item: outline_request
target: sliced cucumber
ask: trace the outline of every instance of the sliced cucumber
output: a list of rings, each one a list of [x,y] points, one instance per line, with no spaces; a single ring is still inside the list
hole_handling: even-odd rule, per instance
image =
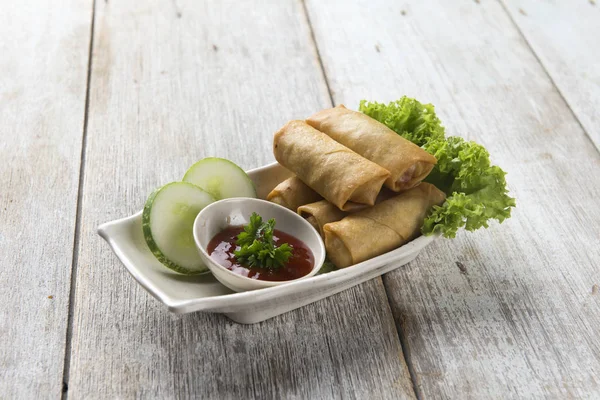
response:
[[[182,274],[198,274],[208,270],[201,260],[194,242],[192,230],[194,221],[198,213],[206,206],[216,200],[211,195],[195,185],[185,182],[173,182],[158,189],[150,195],[145,205],[142,216],[143,233],[147,244],[158,260],[166,266]]]
[[[189,168],[183,178],[183,182],[189,182],[200,187],[213,196],[216,200],[235,197],[256,197],[256,191],[253,182],[241,168],[232,162],[228,160],[220,158],[206,158],[199,161]]]

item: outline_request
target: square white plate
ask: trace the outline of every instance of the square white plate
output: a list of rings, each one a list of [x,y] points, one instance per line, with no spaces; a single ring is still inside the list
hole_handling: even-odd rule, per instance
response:
[[[399,248],[377,257],[344,269],[275,287],[240,293],[234,293],[219,283],[212,275],[186,276],[173,272],[158,262],[146,245],[142,232],[140,211],[134,215],[103,224],[98,228],[98,232],[108,243],[114,252],[133,277],[152,295],[175,313],[186,313],[200,311],[223,313],[236,322],[249,324],[259,322],[324,298],[337,293],[397,268],[413,260],[423,248],[435,240],[438,236],[422,236]],[[275,163],[246,172],[255,183],[259,199],[264,198],[279,183],[291,176],[290,172],[278,164]]]

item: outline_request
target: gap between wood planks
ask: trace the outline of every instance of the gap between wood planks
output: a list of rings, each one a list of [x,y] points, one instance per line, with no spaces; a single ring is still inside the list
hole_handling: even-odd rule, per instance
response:
[[[400,343],[403,355],[404,361],[408,369],[414,393],[417,400],[421,400],[422,398],[420,391],[417,385],[416,375],[412,363],[411,364],[410,350],[402,329],[394,322],[396,328],[398,339]],[[336,105],[334,100],[333,95],[326,72],[314,32],[305,0],[300,0],[304,13],[318,61],[329,96],[332,108]],[[388,308],[388,312],[392,319],[394,319],[391,307],[390,297],[386,286],[381,277],[377,277],[380,281],[385,292]]]
[[[583,131],[587,139],[598,152],[600,152],[600,147],[594,142],[589,134],[574,111],[566,98],[554,80],[552,76],[540,58],[508,9],[504,1],[505,0],[497,0],[502,8],[517,31],[527,47],[531,52],[542,69],[548,78],[551,84],[555,89],[560,97],[562,99],[573,118]],[[522,13],[524,12],[520,9],[519,9]]]
[[[62,393],[61,399],[66,400],[68,396],[68,388],[70,368],[72,340],[74,309],[74,305],[80,242],[83,186],[85,169],[86,150],[88,126],[88,115],[90,95],[90,88],[92,65],[92,56],[94,41],[95,7],[96,0],[92,0],[90,35],[88,54],[88,59],[86,83],[86,89],[82,135],[79,176],[77,196],[75,227],[73,249],[73,254],[71,268],[71,279],[69,293],[65,347],[63,366]]]
[[[314,32],[310,18],[306,5],[305,0],[300,0],[305,16],[307,25],[309,29],[311,38],[316,54],[317,58],[324,81],[329,95],[330,101],[331,106],[334,107],[335,105],[332,92],[326,72],[323,64],[321,55],[318,46],[316,42],[316,38]]]

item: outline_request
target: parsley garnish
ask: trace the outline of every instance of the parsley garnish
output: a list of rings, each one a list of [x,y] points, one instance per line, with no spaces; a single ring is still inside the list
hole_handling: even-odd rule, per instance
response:
[[[271,219],[264,223],[262,217],[255,213],[250,216],[250,222],[238,236],[236,243],[241,249],[234,251],[235,257],[240,263],[249,267],[257,267],[271,269],[275,269],[283,267],[292,254],[293,247],[286,243],[279,246],[275,246],[273,235],[275,224],[275,220]]]

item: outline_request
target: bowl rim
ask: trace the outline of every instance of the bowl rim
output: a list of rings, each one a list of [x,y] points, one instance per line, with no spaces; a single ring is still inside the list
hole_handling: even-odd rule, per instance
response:
[[[259,288],[265,288],[279,286],[286,284],[303,280],[315,276],[320,270],[324,264],[326,256],[326,250],[323,240],[317,230],[311,224],[298,214],[287,208],[275,203],[265,200],[247,197],[234,197],[219,200],[208,205],[199,212],[194,221],[193,228],[193,235],[196,246],[201,253],[209,260],[211,265],[206,265],[212,273],[212,267],[216,268],[221,272],[233,278],[253,285]],[[209,213],[211,209],[222,205],[226,203],[242,203],[240,202],[261,203],[268,207],[272,207],[291,215],[302,225],[308,228],[317,238],[318,248],[321,257],[317,257],[318,254],[315,248],[305,244],[313,253],[314,263],[312,270],[307,274],[301,277],[293,279],[281,281],[269,281],[257,279],[253,279],[236,273],[214,261],[204,246],[202,246],[198,236],[199,226],[201,219],[209,220],[205,216]],[[218,279],[217,275],[213,273],[214,277]]]

